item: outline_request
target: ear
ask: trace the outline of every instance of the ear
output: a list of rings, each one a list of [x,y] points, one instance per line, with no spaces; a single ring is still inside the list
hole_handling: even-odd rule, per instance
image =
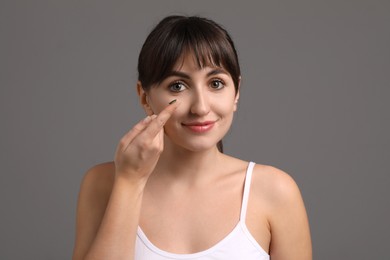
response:
[[[233,110],[234,112],[237,111],[238,103],[240,95],[240,87],[241,81],[241,77],[240,75],[238,85],[237,92],[235,96],[234,106]]]
[[[141,104],[143,108],[147,115],[149,115],[149,116],[154,114],[152,109],[151,108],[149,104],[149,96],[148,96],[146,91],[144,90],[140,81],[138,81],[137,84],[137,91],[139,98]]]

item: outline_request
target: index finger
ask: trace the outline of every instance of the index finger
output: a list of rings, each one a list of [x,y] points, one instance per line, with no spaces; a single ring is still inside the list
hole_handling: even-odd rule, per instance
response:
[[[179,103],[175,101],[171,101],[167,107],[162,110],[159,114],[149,125],[144,131],[144,134],[148,135],[151,137],[155,137],[161,130],[164,126],[165,124],[179,105]]]

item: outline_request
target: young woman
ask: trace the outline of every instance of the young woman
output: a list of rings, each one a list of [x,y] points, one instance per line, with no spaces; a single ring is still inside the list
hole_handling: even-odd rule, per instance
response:
[[[208,19],[197,17],[169,16],[161,21],[149,35],[142,48],[138,62],[139,79],[137,88],[141,104],[148,116],[133,127],[121,140],[117,148],[114,162],[97,165],[88,171],[81,185],[77,214],[77,234],[73,259],[143,259],[152,260],[175,259],[241,259],[306,260],[311,259],[311,243],[308,222],[303,202],[297,185],[287,174],[273,167],[240,160],[222,153],[222,139],[230,128],[239,97],[240,83],[240,69],[234,44],[226,31],[219,25]]]

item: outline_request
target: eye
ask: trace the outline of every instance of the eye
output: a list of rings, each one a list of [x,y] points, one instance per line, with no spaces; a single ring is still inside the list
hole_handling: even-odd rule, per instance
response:
[[[169,90],[173,92],[180,92],[186,89],[186,87],[183,82],[177,81],[179,82],[175,82],[169,86]]]
[[[219,79],[215,79],[211,81],[210,87],[217,90],[219,89],[223,89],[221,88],[225,87],[225,85],[223,81]]]

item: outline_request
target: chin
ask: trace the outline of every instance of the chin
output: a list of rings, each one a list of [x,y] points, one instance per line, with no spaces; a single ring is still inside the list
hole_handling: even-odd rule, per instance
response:
[[[179,139],[172,140],[172,139],[168,137],[169,138],[172,145],[177,148],[186,150],[192,152],[201,152],[213,149],[215,149],[217,144],[220,139],[211,140],[208,138],[197,138],[195,137],[178,140]]]
[[[191,146],[189,145],[185,147],[183,145],[183,148],[191,152],[197,153],[207,151],[214,149],[218,149],[215,147],[217,147],[215,143],[214,145],[210,146],[211,145],[206,146],[198,145],[193,145]]]

